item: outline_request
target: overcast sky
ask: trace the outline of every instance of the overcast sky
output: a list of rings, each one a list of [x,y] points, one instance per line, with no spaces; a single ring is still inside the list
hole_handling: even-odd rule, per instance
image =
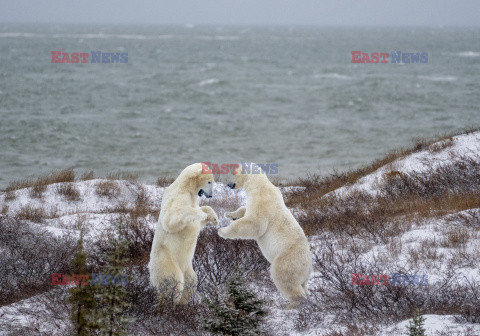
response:
[[[480,26],[480,0],[296,0],[134,0],[0,0],[0,22],[63,23],[171,24],[208,24],[267,25],[311,25],[390,26]]]

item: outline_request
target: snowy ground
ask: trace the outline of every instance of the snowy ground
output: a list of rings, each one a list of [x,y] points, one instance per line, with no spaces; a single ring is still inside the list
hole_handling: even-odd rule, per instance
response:
[[[428,314],[423,316],[425,319],[424,327],[426,336],[440,335],[451,336],[476,335],[480,335],[480,327],[478,324],[464,323],[461,324],[456,322],[455,316],[449,315],[432,315]],[[409,320],[398,323],[394,326],[388,327],[376,336],[399,336],[408,335],[407,330],[409,324]]]
[[[149,200],[149,207],[155,211],[159,211],[162,194],[165,188],[123,181],[117,181],[120,191],[117,196],[110,198],[98,195],[95,191],[98,184],[104,180],[72,182],[80,192],[80,201],[68,201],[56,192],[57,184],[49,185],[41,199],[30,197],[30,188],[16,190],[14,200],[5,200],[5,193],[0,195],[0,208],[4,214],[14,216],[26,206],[41,209],[47,214],[47,218],[38,223],[28,222],[33,226],[41,226],[60,236],[73,232],[77,234],[80,226],[87,230],[86,241],[93,241],[103,233],[113,230],[110,218],[121,215],[115,211],[119,208],[133,208],[139,190],[144,190]],[[371,243],[363,254],[363,258],[394,258],[397,263],[409,263],[412,252],[426,246],[432,246],[440,242],[450,230],[468,230],[471,237],[466,245],[462,247],[464,253],[473,260],[458,270],[457,277],[470,282],[480,277],[480,238],[478,230],[463,227],[461,222],[449,219],[464,216],[480,216],[480,209],[473,209],[454,214],[444,215],[431,219],[412,222],[409,230],[395,238],[393,248],[392,242],[383,245]],[[478,159],[480,154],[480,132],[456,136],[428,149],[397,160],[360,179],[357,183],[332,191],[341,196],[358,189],[376,194],[386,172],[396,171],[407,174],[424,170],[426,161],[433,162],[437,165],[448,165],[460,155]],[[297,312],[280,310],[281,305],[286,302],[275,292],[271,292],[269,288],[264,297],[269,299],[270,310],[269,323],[282,328],[285,335],[325,335],[345,329],[332,323],[334,316],[325,313],[324,320],[319,322],[319,327],[299,332],[294,322]],[[427,335],[480,335],[480,324],[460,324],[450,315],[425,315]],[[224,212],[233,210],[239,205],[245,204],[245,191],[231,190],[223,184],[217,183],[214,189],[214,199],[201,201],[213,207],[221,220],[220,226],[226,225],[227,220],[223,218]],[[0,308],[0,325],[31,323],[31,316],[23,316],[18,313],[30,309],[38,309],[37,297],[32,297],[25,300]],[[442,278],[442,270],[448,260],[455,257],[458,251],[447,247],[435,246],[439,257],[433,260],[421,260],[423,270],[431,284]],[[408,321],[403,321],[394,325],[386,326],[377,335],[405,335]],[[156,218],[150,214],[145,220],[152,228],[156,225]],[[313,249],[317,248],[317,236],[312,236],[310,240]],[[315,286],[312,280],[310,286]]]

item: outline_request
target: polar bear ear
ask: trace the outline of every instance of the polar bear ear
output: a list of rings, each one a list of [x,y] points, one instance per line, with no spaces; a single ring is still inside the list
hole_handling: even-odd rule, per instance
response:
[[[204,169],[205,169],[204,165],[201,163],[196,163],[192,165],[191,174],[193,176],[197,176],[203,173],[205,173]]]
[[[200,163],[196,163],[190,165],[183,170],[181,174],[182,175],[187,178],[193,178],[198,176],[201,174],[202,174],[203,169],[203,165]]]

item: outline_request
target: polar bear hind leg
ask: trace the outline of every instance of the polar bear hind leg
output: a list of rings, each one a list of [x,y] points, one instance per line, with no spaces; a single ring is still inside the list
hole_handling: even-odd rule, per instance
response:
[[[304,288],[300,285],[293,285],[287,282],[279,281],[274,278],[274,282],[279,291],[289,300],[288,306],[287,304],[286,309],[294,309],[298,307],[302,302],[302,301],[306,299],[306,294]]]
[[[302,301],[307,299],[308,292],[306,289],[306,285],[307,281],[303,278],[302,273],[301,265],[295,263],[293,257],[287,254],[282,254],[272,264],[271,273],[275,284],[278,289],[290,302],[286,308],[287,309],[295,309]]]
[[[163,256],[153,264],[150,265],[150,280],[157,292],[160,306],[167,305],[171,303],[175,305],[179,303],[183,294],[184,284],[184,277],[183,273],[171,257],[168,251],[164,250],[159,252]]]
[[[197,288],[198,280],[197,276],[193,268],[187,270],[184,274],[185,283],[183,288],[183,292],[181,297],[178,303],[181,305],[187,304],[190,299],[195,292]]]

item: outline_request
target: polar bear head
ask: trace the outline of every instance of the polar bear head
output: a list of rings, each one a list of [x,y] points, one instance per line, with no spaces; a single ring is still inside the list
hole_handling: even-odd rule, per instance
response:
[[[263,180],[268,180],[266,173],[260,166],[254,163],[243,162],[238,164],[231,176],[232,176],[231,180],[226,184],[232,189],[247,188],[247,186],[254,183],[254,181]]]
[[[210,198],[213,196],[213,188],[214,182],[213,175],[204,171],[201,163],[196,163],[186,167],[181,173],[177,179],[183,188],[185,188],[190,192],[194,192],[200,196],[204,195],[205,197]]]

